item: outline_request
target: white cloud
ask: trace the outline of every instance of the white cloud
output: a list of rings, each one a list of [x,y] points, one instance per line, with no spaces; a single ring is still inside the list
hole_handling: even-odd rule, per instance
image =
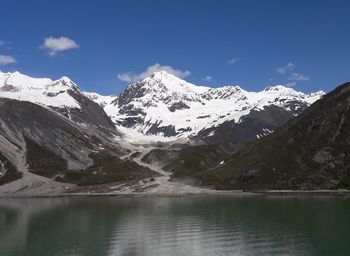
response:
[[[237,58],[233,58],[227,61],[228,66],[229,65],[232,65],[237,63],[239,59]]]
[[[125,82],[132,82],[137,81],[136,76],[138,76],[130,72],[129,73],[119,74],[118,75],[118,79]]]
[[[71,49],[75,49],[80,47],[75,41],[67,37],[62,37],[56,38],[49,36],[51,37],[45,38],[44,42],[41,47],[44,49],[48,50],[48,54],[51,56],[55,56],[57,53]]]
[[[184,78],[190,76],[191,72],[187,70],[186,71],[182,71],[174,68],[170,66],[165,66],[158,64],[160,63],[155,63],[155,64],[148,67],[144,72],[137,74],[133,72],[124,73],[122,74],[118,74],[118,79],[119,79],[125,82],[135,82],[143,79],[150,76],[152,73],[160,71],[165,71],[176,76],[180,78]]]
[[[204,77],[203,80],[208,82],[213,80],[213,77],[212,77],[208,75]]]
[[[284,85],[287,87],[294,87],[296,84],[296,82],[289,82]]]
[[[5,45],[5,42],[1,40],[0,41],[0,47]]]
[[[309,77],[305,75],[303,75],[299,73],[293,73],[288,79],[288,80],[293,81],[308,81],[309,79]]]
[[[4,65],[13,64],[17,62],[15,58],[11,56],[5,55],[0,55],[0,65]]]
[[[281,74],[285,74],[291,71],[295,68],[295,65],[294,64],[290,62],[291,63],[289,63],[286,65],[282,67],[276,69],[276,72]]]

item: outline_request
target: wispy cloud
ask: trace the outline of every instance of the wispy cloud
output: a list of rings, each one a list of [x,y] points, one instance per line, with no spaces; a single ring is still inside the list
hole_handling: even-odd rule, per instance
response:
[[[125,82],[135,82],[143,79],[150,76],[152,73],[160,71],[165,71],[176,76],[180,78],[184,78],[190,76],[191,72],[187,70],[185,71],[179,70],[167,65],[160,65],[159,63],[155,63],[155,64],[150,66],[144,71],[138,74],[133,72],[129,72],[120,74],[118,74],[118,79]]]
[[[290,62],[291,63],[289,63],[286,65],[282,67],[276,69],[276,72],[280,74],[285,74],[291,71],[295,68],[295,65],[294,64]]]
[[[238,58],[233,58],[227,61],[228,66],[229,65],[232,65],[237,63],[239,60]]]
[[[298,73],[294,73],[289,76],[291,77],[288,77],[288,80],[293,81],[308,81],[309,79],[309,77],[305,75]]]
[[[285,85],[289,87],[293,87],[300,81],[307,81],[309,80],[309,76],[305,75],[295,72],[292,73],[292,72],[296,67],[296,65],[291,62],[288,63],[288,64],[282,67],[276,69],[276,72],[282,75],[285,75],[287,81]]]
[[[0,41],[0,47],[3,49],[9,50],[12,49],[11,42],[8,41],[8,42],[1,40]]]
[[[287,87],[294,87],[296,84],[296,82],[289,82],[284,85]]]
[[[80,47],[74,40],[67,37],[62,37],[56,38],[49,36],[51,37],[45,38],[44,42],[41,46],[41,48],[46,49],[48,52],[49,56],[55,56],[57,53],[72,49],[75,49]]]
[[[213,77],[208,75],[206,76],[201,80],[209,82],[213,80]]]
[[[13,56],[5,55],[0,55],[0,65],[6,65],[13,64],[17,62],[15,58]]]

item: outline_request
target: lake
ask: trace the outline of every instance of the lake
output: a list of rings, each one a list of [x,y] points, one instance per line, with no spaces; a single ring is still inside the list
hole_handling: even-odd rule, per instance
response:
[[[350,255],[350,198],[342,197],[303,197],[206,195],[192,195],[175,197],[157,196],[135,197],[70,197],[52,198],[0,199],[0,256],[7,256],[54,256],[75,256],[82,255],[93,256],[116,255],[198,255],[202,256],[211,255]]]

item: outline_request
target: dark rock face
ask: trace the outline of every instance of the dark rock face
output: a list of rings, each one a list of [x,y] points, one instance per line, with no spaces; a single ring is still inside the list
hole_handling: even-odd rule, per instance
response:
[[[128,104],[126,105],[122,105],[124,106],[120,107],[119,113],[122,114],[124,114],[132,116],[136,116],[138,115],[145,116],[146,114],[141,108],[137,108],[132,104]]]
[[[170,107],[167,108],[172,112],[176,112],[174,111],[184,109],[189,109],[190,107],[184,103],[182,102],[175,102],[177,103],[173,103]]]
[[[185,128],[179,128],[178,131],[182,133],[183,132],[188,132],[192,131],[192,128],[191,127],[187,127]]]
[[[173,125],[163,126],[162,127],[160,122],[155,123],[151,124],[146,134],[150,135],[153,134],[163,133],[165,137],[172,137],[177,135],[178,134],[175,129],[175,126]]]
[[[202,116],[198,116],[197,119],[203,119],[208,118],[211,116],[209,115],[204,115]]]
[[[135,85],[130,86],[122,92],[122,93],[118,98],[118,103],[117,101],[118,106],[123,106],[129,104],[133,99],[138,98],[139,98],[145,95],[146,89],[139,83],[133,84]]]
[[[137,124],[142,124],[143,122],[143,118],[139,117],[125,117],[127,118],[123,118],[116,121],[117,124],[127,128],[131,128],[135,126]]]

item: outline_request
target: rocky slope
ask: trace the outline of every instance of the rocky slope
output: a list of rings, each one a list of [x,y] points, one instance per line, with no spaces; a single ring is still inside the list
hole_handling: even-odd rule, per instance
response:
[[[165,168],[173,173],[173,178],[191,177],[198,184],[220,189],[245,189],[249,190],[264,189],[325,189],[350,188],[350,82],[342,85],[315,103],[297,117],[291,120],[272,134],[247,145],[237,151],[232,149],[231,144],[190,147],[178,152],[171,162],[166,164]]]

